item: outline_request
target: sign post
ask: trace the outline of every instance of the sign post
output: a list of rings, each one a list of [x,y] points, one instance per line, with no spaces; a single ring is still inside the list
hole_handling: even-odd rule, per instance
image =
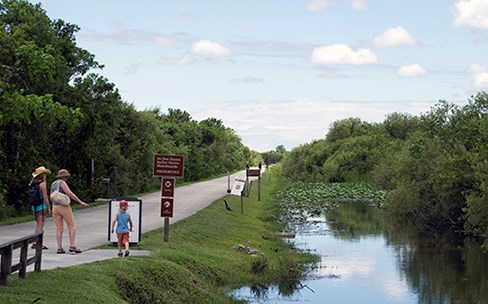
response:
[[[175,177],[183,177],[184,165],[184,155],[155,154],[154,157],[154,161],[153,176],[158,177],[162,177],[161,182],[161,207],[160,214],[164,219],[164,242],[169,242],[169,218],[173,217]]]
[[[248,168],[250,167],[246,166],[246,171],[247,181],[250,176],[253,177],[258,177],[258,201],[260,201],[260,186],[261,168],[261,164],[259,164],[259,168]]]

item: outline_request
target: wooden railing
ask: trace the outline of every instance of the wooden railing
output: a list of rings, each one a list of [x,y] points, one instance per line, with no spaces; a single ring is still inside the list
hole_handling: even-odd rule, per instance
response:
[[[1,264],[0,265],[0,285],[7,285],[7,279],[9,274],[19,271],[19,278],[25,278],[27,266],[34,263],[34,270],[38,273],[41,269],[42,248],[44,231],[41,231],[28,236],[11,241],[0,245]],[[34,256],[30,257],[27,257],[29,245],[36,242],[36,248]],[[12,265],[14,250],[20,248],[20,255],[19,262]]]

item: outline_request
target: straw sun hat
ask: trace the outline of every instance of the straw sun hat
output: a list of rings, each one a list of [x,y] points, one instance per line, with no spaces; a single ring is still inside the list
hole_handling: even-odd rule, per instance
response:
[[[37,168],[36,169],[32,174],[33,177],[36,177],[42,174],[51,174],[51,171],[43,166]]]
[[[67,171],[69,170],[64,169],[60,169],[57,174],[56,177],[56,178],[69,177],[70,175],[71,174]]]

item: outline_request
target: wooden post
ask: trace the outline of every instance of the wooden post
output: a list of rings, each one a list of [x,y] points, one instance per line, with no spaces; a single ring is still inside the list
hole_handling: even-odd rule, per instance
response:
[[[260,188],[260,182],[261,178],[259,175],[258,180],[258,201],[260,201],[260,190],[261,186]]]
[[[36,257],[36,261],[34,267],[35,272],[39,272],[41,271],[42,253],[42,248],[44,231],[42,231],[41,234],[39,234],[37,238],[35,255]]]
[[[4,251],[2,255],[1,262],[1,269],[0,284],[3,285],[7,285],[7,278],[11,271],[12,260],[13,244],[10,244],[10,245],[4,248]]]
[[[258,183],[258,201],[260,201],[260,183],[262,171],[262,166],[261,161],[258,166],[259,170]]]
[[[21,248],[20,257],[20,261],[19,278],[25,278],[26,273],[27,261],[27,256],[28,248],[29,244],[27,240],[25,240],[22,245]]]
[[[228,186],[227,193],[230,194],[231,193],[230,178],[230,173],[228,170]]]
[[[244,191],[245,190],[241,191],[241,201],[240,199],[241,205],[241,216],[243,213],[243,201]]]
[[[164,242],[169,242],[169,219],[170,218],[166,217],[164,219]]]

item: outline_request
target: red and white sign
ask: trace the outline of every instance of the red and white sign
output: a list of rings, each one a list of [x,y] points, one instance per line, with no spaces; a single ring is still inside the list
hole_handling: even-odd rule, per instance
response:
[[[245,186],[246,180],[242,178],[238,177],[236,177],[230,194],[240,196],[242,191],[243,191]]]
[[[154,157],[154,161],[153,176],[166,177],[183,177],[184,165],[184,157],[185,156],[181,155],[156,154]]]
[[[161,191],[162,195],[160,196],[165,197],[174,197],[175,179],[173,178],[163,177],[162,180]]]
[[[162,198],[161,201],[161,217],[173,217],[173,210],[174,200],[171,198]]]

